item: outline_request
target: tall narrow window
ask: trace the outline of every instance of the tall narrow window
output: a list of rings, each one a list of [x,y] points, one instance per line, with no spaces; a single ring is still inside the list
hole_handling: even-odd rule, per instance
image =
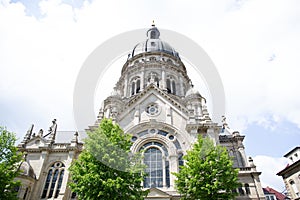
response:
[[[64,174],[64,164],[60,162],[55,162],[50,168],[48,171],[48,174],[45,181],[44,188],[42,195],[42,198],[52,198],[53,196],[53,194],[55,194],[54,197],[57,198],[59,194],[63,178]]]
[[[62,183],[64,172],[64,168],[61,172],[58,182],[57,191],[56,189],[55,198],[57,198],[58,197]]]
[[[167,79],[166,84],[167,82],[167,92],[170,93],[171,93],[171,84],[170,79]]]
[[[245,193],[242,187],[239,187],[238,190],[240,196],[244,196],[245,194]]]
[[[136,83],[136,93],[140,92],[140,80],[137,80]]]
[[[178,163],[179,167],[184,165],[183,156],[183,155],[181,152],[178,156]],[[180,168],[179,169],[180,171]]]
[[[145,179],[144,183],[144,187],[148,188],[151,187],[163,187],[163,172],[162,153],[159,149],[155,147],[150,147],[152,148],[147,149],[144,154],[145,157],[144,162],[146,166],[146,172],[148,175]]]
[[[167,87],[167,92],[175,95],[176,93],[176,84],[175,80],[172,76],[168,76],[166,81]]]
[[[172,80],[172,94],[176,94],[176,89],[175,82],[176,81]]]
[[[295,193],[295,196],[298,197],[300,196],[299,191],[294,181],[292,180],[290,180],[290,184],[294,193]]]
[[[29,192],[29,188],[27,186],[25,192],[23,196],[23,200],[26,200],[26,198]]]
[[[169,161],[165,160],[166,156],[168,155],[167,150],[161,143],[155,142],[149,142],[144,145],[141,149],[146,149],[144,152],[144,163],[146,167],[145,171],[147,175],[144,179],[144,180],[143,184],[145,188],[149,188],[158,187],[158,188],[165,187],[170,187],[170,176]]]
[[[131,81],[131,90],[130,92],[131,96],[136,94],[140,92],[141,86],[141,82],[139,77],[134,77]]]
[[[250,195],[251,194],[249,184],[247,182],[245,185],[245,190],[247,195]]]
[[[158,88],[159,86],[159,80],[156,76],[155,79],[155,81]]]
[[[131,89],[131,95],[134,95],[135,93],[135,82],[132,82]]]

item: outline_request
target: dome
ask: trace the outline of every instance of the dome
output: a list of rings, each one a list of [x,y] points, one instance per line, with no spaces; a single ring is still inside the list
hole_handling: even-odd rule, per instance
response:
[[[191,88],[187,91],[185,96],[188,97],[188,96],[192,96],[201,97],[200,92],[199,94],[199,90],[198,92],[194,87],[189,87]]]
[[[20,169],[22,175],[27,176],[28,176],[35,179],[36,177],[33,169],[29,163],[25,161],[23,162],[22,162],[19,169]]]
[[[167,43],[163,41],[159,38],[160,34],[159,30],[156,28],[154,24],[153,23],[152,28],[150,28],[147,32],[147,40],[143,42],[137,44],[134,48],[132,52],[131,57],[133,57],[136,55],[147,52],[162,52],[173,56],[177,58],[180,58],[178,52],[177,53],[173,47],[172,47]]]

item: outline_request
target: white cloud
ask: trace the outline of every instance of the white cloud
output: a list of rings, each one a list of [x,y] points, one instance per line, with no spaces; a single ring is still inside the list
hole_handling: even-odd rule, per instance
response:
[[[285,158],[279,158],[266,156],[262,155],[258,155],[253,158],[254,162],[257,166],[257,170],[261,172],[262,172],[260,179],[263,187],[267,187],[268,186],[273,188],[280,192],[284,191],[285,186],[282,177],[276,175],[278,172],[285,168],[288,162]]]
[[[24,6],[20,3],[10,4],[6,1],[2,0],[0,4],[0,72],[2,76],[0,82],[0,93],[6,96],[4,105],[6,112],[1,118],[0,122],[22,135],[33,121],[40,127],[46,129],[54,117],[58,118],[59,129],[74,129],[72,117],[72,93],[77,74],[83,62],[92,51],[105,40],[117,34],[130,30],[149,26],[152,20],[156,20],[157,26],[177,31],[193,39],[205,49],[216,65],[220,73],[225,87],[227,100],[228,121],[232,129],[243,130],[250,124],[256,122],[272,129],[276,122],[271,115],[279,121],[283,119],[295,123],[300,127],[300,95],[298,91],[300,81],[298,77],[300,72],[298,54],[300,50],[299,1],[264,0],[240,1],[227,0],[215,3],[211,1],[192,1],[188,3],[181,1],[90,1],[84,1],[81,8],[73,7],[58,0],[52,1],[40,1],[40,6],[43,17],[37,18],[27,15]],[[274,55],[272,62],[268,60]]]
[[[82,64],[93,50],[104,41],[117,34],[134,29],[149,27],[153,19],[158,27],[177,31],[189,37],[202,46],[212,59],[219,71],[225,87],[227,102],[227,118],[230,128],[243,131],[251,124],[258,124],[271,130],[282,121],[286,120],[296,124],[300,127],[300,95],[299,91],[300,81],[299,77],[300,71],[299,53],[300,49],[300,2],[296,0],[287,1],[275,0],[246,0],[238,1],[230,0],[214,2],[210,1],[114,1],[84,1],[81,7],[73,7],[58,0],[52,1],[40,1],[42,18],[36,18],[25,13],[25,7],[20,3],[9,4],[10,0],[0,0],[0,75],[0,92],[2,96],[0,100],[0,125],[6,125],[8,129],[17,132],[19,137],[23,137],[31,123],[36,123],[36,131],[41,128],[45,130],[49,127],[53,118],[58,118],[58,130],[75,130],[72,109],[74,82]],[[253,158],[258,170],[263,172],[261,178],[263,186],[271,186],[281,192],[284,182],[275,174],[286,166],[286,159],[260,155]],[[287,143],[279,146],[284,150],[293,148]],[[271,136],[265,148],[273,148]],[[96,99],[96,108],[99,108],[100,102]],[[107,95],[97,93],[96,98]],[[257,133],[257,140],[261,139]],[[193,81],[194,85],[200,82]],[[264,154],[263,148],[260,153]]]

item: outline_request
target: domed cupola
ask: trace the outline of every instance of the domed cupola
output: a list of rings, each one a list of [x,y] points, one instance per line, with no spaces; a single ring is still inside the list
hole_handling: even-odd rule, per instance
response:
[[[160,33],[158,29],[156,28],[154,24],[152,24],[152,27],[146,32],[147,37],[146,41],[139,43],[135,46],[130,56],[132,58],[137,55],[142,53],[153,52],[160,52],[165,53],[172,56],[177,57],[175,58],[180,59],[178,52],[177,53],[173,47],[172,47],[167,43],[163,41],[158,37],[160,37]]]
[[[202,97],[199,92],[200,91],[196,90],[193,86],[191,87],[190,88],[186,93],[185,97],[187,98],[200,97],[201,98]]]
[[[160,32],[154,25],[146,32],[147,38],[144,42],[138,43],[134,48],[132,52],[123,66],[120,79],[116,85],[116,89],[119,91],[119,95],[113,95],[116,96],[121,96],[121,98],[132,98],[139,94],[152,84],[162,91],[173,96],[181,97],[185,97],[186,92],[189,87],[188,85],[190,81],[184,64],[179,57],[178,53],[168,44],[160,39]]]

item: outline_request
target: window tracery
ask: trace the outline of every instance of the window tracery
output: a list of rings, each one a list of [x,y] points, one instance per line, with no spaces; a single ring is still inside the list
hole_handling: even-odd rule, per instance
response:
[[[52,164],[48,171],[47,177],[46,178],[42,195],[42,198],[52,198],[54,195],[54,198],[57,198],[59,194],[62,183],[63,178],[64,174],[65,166],[63,163],[59,162],[54,162],[56,163]]]
[[[140,92],[141,86],[141,82],[139,77],[136,77],[132,79],[131,84],[131,95],[134,95]]]
[[[149,142],[145,144],[144,144],[141,150],[144,150],[144,163],[146,166],[145,173],[146,171],[147,175],[144,179],[144,180],[143,184],[145,188],[149,188],[156,187],[160,188],[166,186],[166,187],[170,187],[170,180],[169,161],[165,158],[167,158],[168,152],[166,147],[162,144],[158,142]]]

